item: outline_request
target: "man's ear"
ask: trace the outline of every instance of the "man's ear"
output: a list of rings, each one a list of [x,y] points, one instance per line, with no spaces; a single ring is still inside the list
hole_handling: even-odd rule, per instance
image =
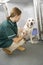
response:
[[[13,16],[16,17],[17,17],[17,15]]]

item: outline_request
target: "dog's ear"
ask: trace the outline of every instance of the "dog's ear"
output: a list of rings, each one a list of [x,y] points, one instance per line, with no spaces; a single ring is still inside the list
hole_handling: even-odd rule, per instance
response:
[[[35,19],[33,23],[35,24]]]
[[[29,21],[26,21],[26,26],[28,22]]]
[[[35,20],[34,23],[35,25]]]

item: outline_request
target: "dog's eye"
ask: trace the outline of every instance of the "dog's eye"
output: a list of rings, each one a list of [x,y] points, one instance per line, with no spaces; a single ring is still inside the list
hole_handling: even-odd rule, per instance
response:
[[[30,20],[29,19],[29,21],[30,21]]]
[[[31,20],[34,21],[34,19]]]

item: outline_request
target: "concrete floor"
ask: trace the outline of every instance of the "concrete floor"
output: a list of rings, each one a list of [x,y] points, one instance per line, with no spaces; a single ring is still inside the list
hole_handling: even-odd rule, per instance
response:
[[[5,52],[2,52],[4,51],[0,49],[0,65],[43,65],[43,42],[38,42],[40,43],[36,44],[33,45],[28,42],[24,45],[26,48],[27,49],[23,52],[16,50],[15,51],[12,55],[8,56],[10,55],[5,54]]]

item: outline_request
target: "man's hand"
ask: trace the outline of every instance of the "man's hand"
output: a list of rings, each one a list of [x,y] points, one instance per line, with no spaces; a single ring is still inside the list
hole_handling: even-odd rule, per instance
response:
[[[26,36],[27,34],[27,32],[23,32],[23,36]]]
[[[23,37],[22,36],[18,36],[20,37],[13,38],[13,40],[16,44],[17,43],[23,39]]]
[[[20,35],[24,38],[27,34],[27,32],[22,32],[22,35]]]

